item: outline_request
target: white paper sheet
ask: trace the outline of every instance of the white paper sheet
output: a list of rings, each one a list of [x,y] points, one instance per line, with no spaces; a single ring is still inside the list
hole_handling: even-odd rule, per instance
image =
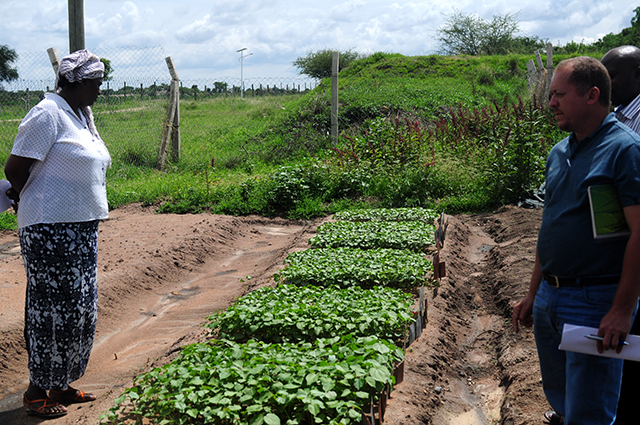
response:
[[[601,355],[597,350],[597,342],[586,337],[588,335],[597,335],[598,329],[596,328],[566,324],[565,323],[559,349],[563,350],[614,358],[618,358],[635,361],[640,361],[640,336],[628,334],[626,340],[629,345],[624,346],[622,350],[619,354],[614,350],[605,350]]]

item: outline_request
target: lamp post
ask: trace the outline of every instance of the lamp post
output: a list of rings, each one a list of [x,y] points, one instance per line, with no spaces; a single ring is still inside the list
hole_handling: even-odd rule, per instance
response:
[[[240,61],[241,67],[241,89],[240,87],[241,93],[241,98],[243,98],[244,91],[243,70],[243,64],[244,58],[252,55],[253,53],[247,54],[249,55],[244,55],[244,51],[248,49],[247,48],[243,48],[236,51],[240,53],[239,63]]]

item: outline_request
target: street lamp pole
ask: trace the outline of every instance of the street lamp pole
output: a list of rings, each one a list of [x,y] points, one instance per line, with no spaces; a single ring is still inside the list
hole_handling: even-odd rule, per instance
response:
[[[243,71],[243,62],[244,58],[253,54],[253,53],[247,54],[249,55],[244,55],[244,51],[248,49],[247,48],[243,48],[236,51],[240,53],[240,59],[239,59],[241,66],[241,88],[240,86],[241,94],[241,98],[243,98],[244,90]]]

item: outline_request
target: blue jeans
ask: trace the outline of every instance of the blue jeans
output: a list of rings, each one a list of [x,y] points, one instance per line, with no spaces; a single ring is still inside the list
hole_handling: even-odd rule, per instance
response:
[[[610,285],[556,288],[549,285],[543,280],[537,293],[534,305],[534,332],[539,358],[544,392],[552,408],[565,417],[565,425],[611,425],[615,419],[622,377],[623,360],[558,350],[564,323],[599,328],[602,317],[609,311],[618,285]]]

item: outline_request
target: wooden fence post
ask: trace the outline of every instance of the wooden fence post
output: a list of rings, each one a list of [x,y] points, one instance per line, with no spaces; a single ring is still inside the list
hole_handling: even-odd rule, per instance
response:
[[[57,50],[55,47],[50,47],[52,48],[47,49],[47,52],[52,66],[54,71],[54,73],[57,77],[58,68],[60,62]]]
[[[544,95],[547,100],[550,90],[551,83],[553,76],[554,72],[553,65],[553,52],[552,43],[547,43],[546,47],[547,55],[547,78],[546,82]]]
[[[546,50],[547,55],[545,68],[539,50],[534,51],[536,61],[530,60],[527,63],[528,77],[529,87],[537,98],[543,102],[548,99],[550,87],[554,72],[553,65],[553,48],[551,43],[547,43]]]
[[[180,144],[179,121],[179,79],[173,61],[171,57],[165,58],[172,79],[170,85],[170,94],[169,105],[163,133],[162,141],[158,158],[157,167],[160,171],[163,169],[166,159],[169,140],[172,139],[172,160],[177,161],[180,159]]]
[[[339,57],[339,52],[334,50],[332,58],[332,85],[331,108],[331,139],[335,147],[338,141],[338,81]]]

